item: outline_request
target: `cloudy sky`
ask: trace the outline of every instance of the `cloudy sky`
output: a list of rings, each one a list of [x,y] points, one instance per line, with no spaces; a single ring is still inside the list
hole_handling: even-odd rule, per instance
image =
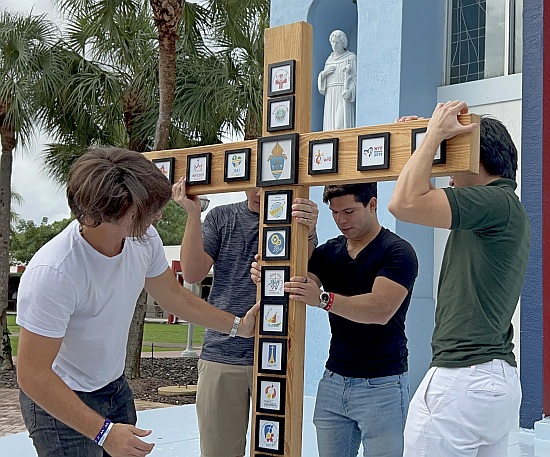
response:
[[[21,205],[15,205],[14,209],[23,219],[30,220],[40,223],[43,217],[47,217],[50,222],[68,217],[70,213],[64,194],[64,189],[60,188],[42,172],[43,166],[40,158],[44,142],[48,142],[47,137],[39,136],[25,149],[19,147],[15,150],[13,167],[12,186],[25,200]],[[46,13],[56,17],[52,3],[48,0],[31,1],[27,0],[2,0],[0,8],[27,13],[32,10],[34,14]],[[209,209],[223,203],[243,200],[245,196],[243,192],[237,193],[214,195],[209,196],[211,203]]]

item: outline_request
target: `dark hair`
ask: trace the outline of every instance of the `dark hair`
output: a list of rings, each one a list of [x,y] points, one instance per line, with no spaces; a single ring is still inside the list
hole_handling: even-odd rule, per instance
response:
[[[480,127],[480,160],[486,171],[491,175],[511,179],[515,181],[518,162],[518,155],[517,150],[509,133],[505,126],[499,120],[486,116],[482,116]]]
[[[342,185],[331,185],[325,186],[323,194],[323,202],[328,203],[333,198],[348,195],[354,195],[355,201],[360,202],[366,207],[370,201],[372,197],[377,197],[377,182],[371,183],[346,184]]]
[[[117,222],[123,218],[133,204],[136,209],[131,232],[133,237],[139,237],[143,235],[156,213],[160,211],[171,198],[171,184],[159,169],[140,153],[120,148],[96,148],[91,148],[74,163],[69,171],[67,187],[68,204],[75,218],[83,225],[95,227],[104,222],[109,223]]]

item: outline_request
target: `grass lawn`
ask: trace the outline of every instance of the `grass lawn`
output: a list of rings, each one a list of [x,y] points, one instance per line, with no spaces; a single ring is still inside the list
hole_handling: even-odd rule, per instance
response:
[[[176,343],[184,349],[187,342],[188,325],[171,325],[156,323],[146,323],[144,329],[144,334],[143,341],[154,342],[154,351],[163,351],[178,350],[181,348],[167,347],[162,347],[162,343],[168,343],[172,344]],[[8,328],[12,335],[10,337],[12,348],[12,354],[17,356],[18,337],[12,334],[20,332],[20,327],[15,324],[15,315],[8,315]],[[197,347],[202,345],[204,331],[204,327],[195,326],[193,336],[193,346]],[[151,352],[151,346],[149,345],[142,348],[143,352]]]

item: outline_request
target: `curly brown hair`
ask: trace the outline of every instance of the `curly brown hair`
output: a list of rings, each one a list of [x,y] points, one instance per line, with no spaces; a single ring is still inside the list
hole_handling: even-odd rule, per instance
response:
[[[69,172],[67,187],[67,197],[69,206],[76,219],[83,225],[96,227],[102,223],[114,223],[121,220],[133,205],[136,211],[130,236],[137,238],[142,236],[157,214],[171,198],[172,191],[170,183],[160,170],[140,153],[120,148],[103,148],[95,147],[90,149],[73,164]]]

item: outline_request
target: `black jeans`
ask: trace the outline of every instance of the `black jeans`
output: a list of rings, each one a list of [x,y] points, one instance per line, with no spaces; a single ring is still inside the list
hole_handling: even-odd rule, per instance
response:
[[[53,417],[27,396],[21,389],[19,398],[24,421],[39,457],[103,457],[108,455],[103,449],[88,438]],[[74,391],[84,403],[104,417],[116,423],[123,423],[135,425],[137,421],[137,416],[132,392],[124,375],[95,392],[84,392]]]

